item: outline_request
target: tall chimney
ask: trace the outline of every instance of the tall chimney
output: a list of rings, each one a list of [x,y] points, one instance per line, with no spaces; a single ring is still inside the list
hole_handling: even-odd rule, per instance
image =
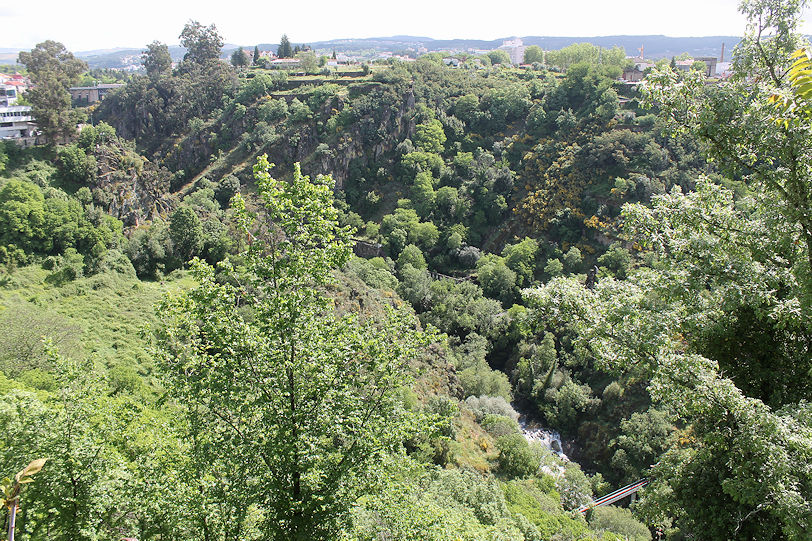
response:
[[[724,62],[725,43],[723,42],[722,44],[720,61],[719,61],[720,63]]]

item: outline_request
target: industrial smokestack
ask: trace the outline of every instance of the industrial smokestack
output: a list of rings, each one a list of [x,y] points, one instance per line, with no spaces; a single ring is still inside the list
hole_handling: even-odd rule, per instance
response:
[[[720,60],[719,61],[720,63],[724,62],[725,43],[723,42],[722,44]]]

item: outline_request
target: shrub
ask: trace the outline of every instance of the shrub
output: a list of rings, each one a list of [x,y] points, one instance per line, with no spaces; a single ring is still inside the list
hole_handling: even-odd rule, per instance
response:
[[[501,396],[491,396],[484,395],[480,396],[469,396],[465,401],[466,406],[473,412],[478,421],[482,421],[487,415],[494,415],[506,417],[514,421],[518,421],[519,415],[509,403]]]
[[[480,424],[488,433],[494,437],[499,437],[513,434],[520,433],[520,428],[516,420],[499,415],[487,414]]]
[[[538,471],[541,462],[540,451],[531,447],[525,438],[522,434],[511,434],[499,437],[496,441],[496,445],[499,451],[499,471],[504,474],[512,478],[523,478],[535,475]]]
[[[413,244],[406,245],[398,257],[396,267],[400,271],[407,263],[416,269],[426,269],[427,265],[423,254],[419,248]]]
[[[589,524],[591,528],[599,532],[607,531],[621,536],[629,541],[650,541],[651,535],[647,527],[642,523],[634,518],[632,512],[627,509],[611,506],[603,506],[594,508],[589,519]]]

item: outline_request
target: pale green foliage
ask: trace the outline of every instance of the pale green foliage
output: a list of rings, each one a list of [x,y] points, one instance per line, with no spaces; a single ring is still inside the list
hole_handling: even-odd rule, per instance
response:
[[[418,247],[412,244],[408,244],[401,252],[397,260],[396,267],[399,271],[401,269],[406,265],[411,265],[413,268],[423,270],[427,268],[426,262],[423,254]]]
[[[508,304],[514,299],[517,282],[517,274],[505,264],[504,258],[492,254],[488,254],[480,259],[477,263],[478,278],[484,293],[490,297],[499,298],[504,304]]]
[[[623,67],[626,63],[625,52],[622,47],[614,47],[611,49],[604,49],[589,43],[577,43],[558,50],[551,50],[546,53],[546,59],[548,64],[565,70],[574,64],[585,63],[596,65],[603,65]]]
[[[503,250],[502,255],[505,260],[505,264],[517,274],[517,286],[526,286],[532,281],[535,269],[535,259],[539,249],[537,241],[527,237],[517,244],[507,245]]]
[[[812,274],[812,172],[809,165],[812,154],[812,121],[800,111],[783,111],[773,106],[777,95],[789,100],[792,82],[798,80],[799,72],[792,72],[793,53],[806,41],[796,33],[805,0],[743,0],[739,9],[748,19],[748,32],[736,51],[735,78],[731,81],[710,86],[705,85],[701,74],[690,74],[682,78],[669,69],[654,71],[644,88],[645,104],[659,106],[670,129],[694,136],[706,143],[709,157],[716,162],[721,170],[732,178],[743,177],[764,193],[774,195],[781,213],[798,226],[784,233],[790,243],[798,239],[805,244],[806,274]]]
[[[432,213],[436,205],[435,198],[436,198],[433,186],[434,182],[430,171],[424,171],[417,174],[414,181],[411,192],[413,201],[416,209],[420,216],[426,218]]]
[[[446,138],[442,125],[439,120],[433,119],[425,123],[416,125],[416,132],[414,138],[414,142],[418,149],[428,153],[440,153],[443,151]]]
[[[524,64],[540,63],[544,63],[544,51],[540,47],[535,45],[530,46],[526,47],[524,55]]]
[[[56,384],[53,393],[38,393],[16,390],[0,394],[0,427],[4,438],[0,449],[0,462],[4,469],[19,468],[33,456],[48,457],[48,465],[23,494],[16,532],[26,538],[38,538],[46,530],[49,538],[59,541],[88,541],[128,535],[146,539],[157,536],[182,537],[187,532],[188,516],[185,511],[188,494],[179,479],[182,461],[173,423],[165,417],[154,418],[124,397],[111,397],[108,389],[89,362],[74,362],[51,353],[51,374]],[[128,462],[133,453],[138,455],[138,462]]]
[[[526,478],[534,475],[538,472],[541,462],[541,449],[536,446],[531,446],[523,435],[519,433],[515,433],[499,437],[496,442],[497,449],[499,450],[499,471],[510,477]]]
[[[590,527],[598,531],[607,531],[620,535],[624,539],[628,541],[651,541],[651,534],[646,526],[634,518],[632,512],[627,509],[613,506],[596,507],[591,513],[589,520]]]
[[[459,540],[472,541],[485,539],[521,541],[542,540],[539,530],[522,516],[511,512],[496,480],[485,478],[476,473],[456,469],[424,471],[414,466],[408,469],[400,465],[397,470],[384,472],[386,485],[380,493],[360,499],[354,511],[354,528],[346,538],[354,540],[375,541],[382,539],[413,541],[446,541]]]
[[[801,309],[792,265],[780,264],[798,257],[795,246],[776,242],[772,236],[781,222],[770,206],[733,205],[731,193],[706,181],[699,181],[696,192],[685,195],[679,192],[653,198],[653,208],[632,204],[623,209],[628,235],[661,258],[657,269],[639,269],[625,282],[607,278],[600,280],[592,291],[574,279],[558,278],[540,288],[527,291],[527,301],[536,308],[535,316],[546,324],[572,333],[574,350],[593,356],[600,367],[650,378],[652,398],[677,412],[692,428],[696,441],[687,449],[675,450],[659,463],[647,510],[649,520],[663,523],[670,514],[686,532],[701,532],[711,538],[752,538],[767,539],[778,538],[801,539],[809,527],[809,457],[812,450],[810,427],[766,406],[762,401],[743,395],[732,381],[720,376],[718,364],[696,353],[706,326],[743,305],[759,307],[760,317],[779,329],[788,326],[800,334],[786,338],[788,361],[740,377],[746,386],[751,378],[765,378],[783,398],[777,404],[798,398],[799,386],[808,388],[809,359],[792,340],[803,341],[808,329],[808,313]],[[699,501],[693,495],[699,493],[708,495]],[[718,472],[725,471],[720,483]]]
[[[507,401],[501,396],[496,397],[483,395],[484,396],[470,396],[465,400],[465,404],[474,414],[478,421],[482,421],[487,415],[496,415],[506,417],[518,422],[519,415]]]
[[[330,302],[319,290],[333,281],[333,270],[346,262],[350,254],[349,230],[338,226],[338,211],[332,205],[332,178],[320,176],[313,181],[302,175],[297,165],[290,183],[271,179],[267,159],[261,156],[255,168],[258,190],[271,226],[258,229],[239,195],[233,202],[242,229],[250,239],[243,267],[236,269],[226,262],[219,269],[222,279],[216,279],[213,267],[197,262],[194,272],[200,285],[190,291],[167,298],[160,309],[165,321],[158,331],[159,359],[171,390],[201,427],[203,436],[221,442],[207,452],[227,464],[248,484],[243,489],[246,502],[258,505],[265,512],[260,528],[269,539],[331,539],[382,452],[399,446],[408,417],[400,408],[399,394],[418,336],[409,317],[391,310],[380,324],[353,316],[338,317],[330,313]]]

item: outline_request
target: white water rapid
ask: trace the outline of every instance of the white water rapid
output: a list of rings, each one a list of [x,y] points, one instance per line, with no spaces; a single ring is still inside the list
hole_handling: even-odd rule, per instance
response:
[[[519,424],[523,434],[529,443],[537,442],[557,455],[565,461],[569,460],[567,456],[563,451],[563,447],[560,435],[558,432],[527,424],[526,419],[520,417]]]

